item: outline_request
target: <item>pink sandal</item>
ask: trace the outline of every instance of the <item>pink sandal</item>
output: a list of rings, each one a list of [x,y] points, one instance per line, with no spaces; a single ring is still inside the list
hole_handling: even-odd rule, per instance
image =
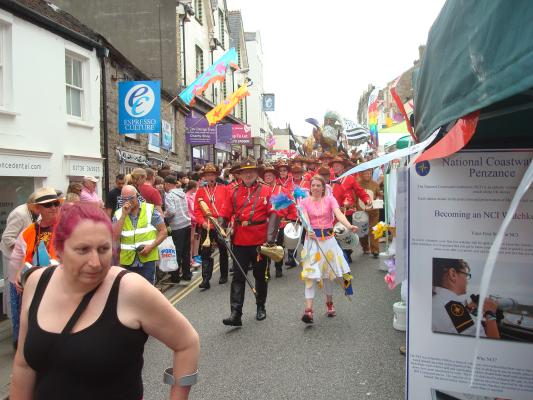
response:
[[[335,317],[336,315],[336,311],[334,307],[332,302],[326,302],[327,312],[327,316],[330,317]]]

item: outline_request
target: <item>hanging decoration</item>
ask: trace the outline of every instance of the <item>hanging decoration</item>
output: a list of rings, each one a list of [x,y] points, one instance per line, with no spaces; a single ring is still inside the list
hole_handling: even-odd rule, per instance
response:
[[[250,95],[248,88],[248,82],[245,82],[234,92],[229,95],[225,100],[220,103],[205,115],[210,125],[214,125],[225,117],[225,116],[229,114],[238,103],[243,98]]]
[[[231,48],[214,63],[185,89],[178,96],[189,106],[195,103],[194,97],[204,92],[210,84],[219,81],[224,81],[225,79],[228,65],[236,69],[239,68],[237,63],[238,57],[235,48]]]

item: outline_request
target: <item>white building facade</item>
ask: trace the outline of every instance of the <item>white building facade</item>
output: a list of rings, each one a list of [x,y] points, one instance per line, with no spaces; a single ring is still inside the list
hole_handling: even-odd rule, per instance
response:
[[[264,90],[263,67],[263,53],[260,32],[245,32],[244,35],[247,50],[249,67],[249,72],[248,76],[252,79],[253,84],[250,88],[250,95],[248,98],[248,121],[252,128],[252,136],[259,139],[254,141],[254,153],[255,157],[264,157],[261,153],[268,135],[272,134],[272,128],[267,114],[263,110],[262,106]]]
[[[72,42],[63,31],[61,36],[50,27],[36,25],[28,15],[19,15],[11,10],[0,9],[0,219],[0,236],[4,229],[7,216],[12,209],[25,202],[28,196],[38,187],[50,186],[65,193],[70,181],[80,181],[85,174],[101,178],[103,171],[100,142],[100,65],[96,50],[90,46],[91,40],[84,41],[81,34],[74,33]],[[97,189],[101,192],[101,183]]]

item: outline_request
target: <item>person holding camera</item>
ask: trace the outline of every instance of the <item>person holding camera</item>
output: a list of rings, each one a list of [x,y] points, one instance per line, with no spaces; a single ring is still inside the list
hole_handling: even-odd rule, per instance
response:
[[[120,241],[120,250],[119,261],[121,266],[129,270],[140,274],[153,284],[155,277],[155,263],[159,258],[159,254],[157,246],[167,237],[167,230],[163,218],[153,205],[145,202],[139,202],[137,189],[133,186],[129,185],[125,185],[121,192],[122,202],[123,206],[115,212],[113,219],[113,236],[115,240]]]

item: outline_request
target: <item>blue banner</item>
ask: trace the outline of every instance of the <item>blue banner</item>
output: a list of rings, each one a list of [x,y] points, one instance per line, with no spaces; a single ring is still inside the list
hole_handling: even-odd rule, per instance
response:
[[[124,81],[118,83],[119,93],[119,111],[118,130],[119,134],[140,134],[161,133],[161,128],[160,97],[160,81]]]

